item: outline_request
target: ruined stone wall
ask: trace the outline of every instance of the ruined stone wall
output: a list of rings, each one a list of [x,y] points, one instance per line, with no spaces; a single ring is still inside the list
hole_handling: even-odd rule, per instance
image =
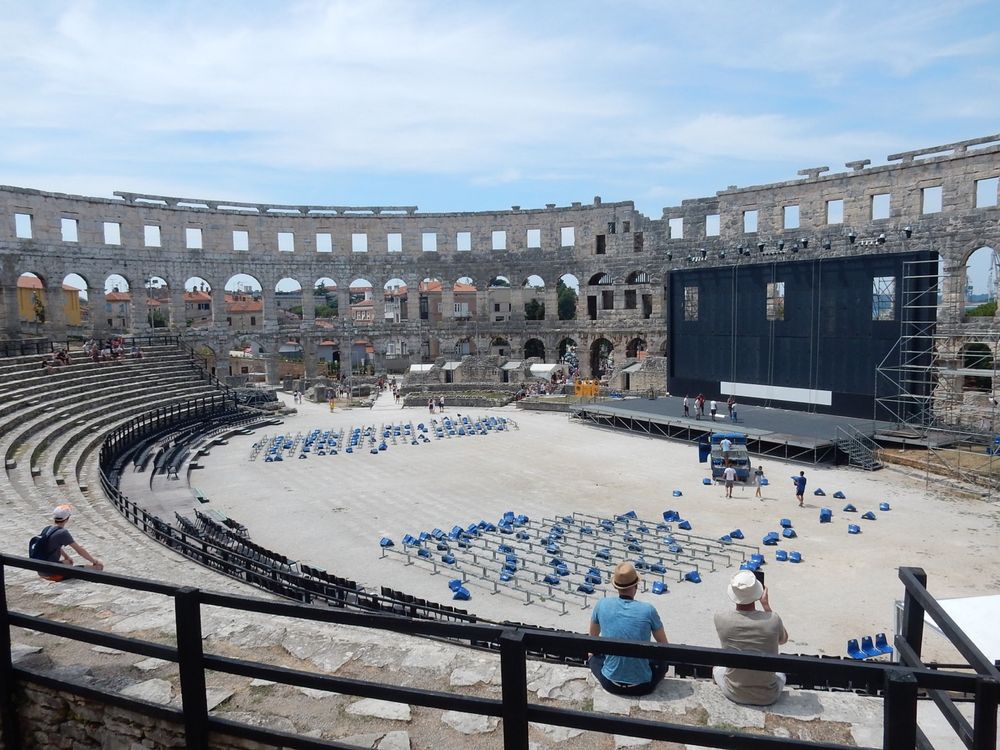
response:
[[[866,159],[848,163],[849,171],[832,173],[825,167],[802,170],[797,180],[722,190],[715,196],[687,200],[653,220],[636,211],[632,202],[579,204],[475,213],[419,213],[415,207],[326,207],[237,204],[124,194],[115,199],[91,198],[0,186],[0,329],[13,338],[30,330],[17,319],[16,281],[19,274],[31,271],[42,278],[51,299],[68,273],[86,278],[90,298],[100,307],[105,279],[112,273],[124,276],[134,293],[132,328],[138,332],[147,328],[143,280],[157,275],[169,284],[166,308],[174,328],[215,350],[218,372],[227,372],[226,352],[243,337],[258,341],[270,356],[291,336],[300,340],[308,353],[321,339],[367,337],[381,357],[390,342],[406,342],[411,362],[455,356],[461,341],[471,341],[473,353],[488,354],[495,339],[506,342],[512,358],[524,356],[525,345],[535,339],[544,347],[545,361],[554,362],[568,339],[578,344],[583,375],[592,375],[591,351],[602,339],[611,342],[617,361],[637,339],[651,355],[667,353],[667,277],[671,270],[700,264],[769,263],[777,253],[787,260],[923,250],[937,251],[943,260],[943,295],[938,313],[939,329],[955,336],[974,328],[998,331],[997,319],[966,320],[964,313],[965,261],[978,247],[1000,247],[1000,208],[975,204],[976,181],[1000,176],[1000,137],[990,137],[890,156],[888,165],[871,167]],[[313,287],[324,276],[337,282],[339,310],[348,310],[348,285],[360,278],[375,289],[374,322],[366,324],[335,318],[332,329],[318,326],[312,315]],[[255,330],[237,331],[227,325],[222,291],[228,279],[241,272],[254,276],[264,289],[263,321]],[[212,288],[212,327],[183,330],[183,286],[190,277],[204,278]],[[273,290],[286,277],[303,287],[304,320],[296,323],[280,323]],[[425,278],[442,280],[442,321],[433,325],[419,319],[417,286]],[[408,318],[397,323],[385,320],[380,290],[394,278],[408,286]],[[581,285],[576,320],[557,319],[556,283],[563,274],[575,275]],[[454,318],[452,284],[467,276],[477,285],[477,314],[471,319]],[[511,281],[509,320],[496,321],[488,285],[498,275]],[[54,304],[42,332],[59,339],[70,329]],[[545,320],[525,321],[523,306],[533,295],[545,302]],[[941,211],[923,212],[924,190],[941,190]],[[31,218],[31,238],[16,237],[15,213]],[[107,244],[105,221],[120,225],[121,244]],[[828,222],[828,202],[843,201],[843,220]],[[872,218],[879,195],[889,195],[886,218]],[[541,294],[521,287],[535,274],[546,284]],[[234,232],[246,232],[247,251],[234,250]],[[159,230],[159,247],[147,244],[146,226]],[[76,229],[75,242],[63,237],[63,220]],[[104,315],[95,312],[90,327],[100,335]],[[200,247],[189,247],[189,229],[200,236]],[[285,251],[279,249],[279,233],[290,233]],[[319,251],[328,234],[332,251]],[[399,234],[401,252],[389,251]],[[273,383],[278,369],[272,366],[267,374]],[[316,364],[307,357],[307,377]]]

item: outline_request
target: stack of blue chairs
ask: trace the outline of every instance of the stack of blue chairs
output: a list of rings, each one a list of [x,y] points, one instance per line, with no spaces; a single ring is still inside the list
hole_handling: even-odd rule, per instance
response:
[[[880,633],[874,637],[874,642],[872,636],[865,636],[860,639],[860,646],[858,639],[850,639],[847,643],[847,652],[849,657],[858,660],[893,654],[893,647],[888,644],[886,634]]]

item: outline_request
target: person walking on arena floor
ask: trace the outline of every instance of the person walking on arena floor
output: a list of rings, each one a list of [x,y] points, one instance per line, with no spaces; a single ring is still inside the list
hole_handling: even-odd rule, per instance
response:
[[[799,477],[791,477],[795,485],[796,498],[798,502],[799,507],[804,507],[804,494],[807,482],[804,471],[800,471]]]
[[[762,499],[762,490],[764,475],[763,469],[760,464],[754,472],[754,481],[756,489],[755,493],[755,497]]]
[[[99,571],[104,569],[103,563],[98,559],[90,554],[83,546],[77,543],[66,527],[71,516],[72,508],[69,504],[59,504],[52,512],[53,524],[47,527],[41,532],[39,541],[40,549],[32,550],[31,557],[53,563],[59,563],[69,566],[74,566],[74,559],[63,549],[68,546],[77,552],[82,558],[90,563],[89,567]],[[54,573],[49,574],[39,572],[39,575],[53,581],[62,581],[66,576]]]
[[[725,486],[726,498],[732,498],[733,487],[736,479],[736,470],[731,466],[727,466],[723,473]]]
[[[611,581],[619,596],[600,599],[593,607],[589,630],[591,636],[646,642],[652,637],[657,643],[668,643],[664,627],[655,607],[648,603],[634,600],[641,580],[632,562],[625,561],[616,567]],[[634,696],[650,694],[662,680],[667,670],[666,662],[640,658],[598,654],[590,655],[589,664],[591,671],[605,690],[613,694]]]
[[[683,402],[683,415],[685,418],[689,417],[689,396],[685,395]]]
[[[717,412],[717,403],[715,399],[710,400],[710,414],[713,422],[715,421]]]
[[[779,615],[771,610],[768,590],[752,571],[742,569],[731,578],[727,594],[736,607],[715,613],[714,621],[721,648],[767,655],[778,655],[779,646],[788,642],[788,634]],[[713,668],[713,677],[727,699],[739,704],[764,706],[774,704],[780,697],[786,681],[784,673],[717,666]],[[762,610],[756,608],[756,601],[761,602]]]

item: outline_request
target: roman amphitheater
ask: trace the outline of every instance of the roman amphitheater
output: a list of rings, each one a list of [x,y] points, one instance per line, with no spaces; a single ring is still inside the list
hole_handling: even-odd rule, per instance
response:
[[[846,171],[811,166],[786,182],[721,190],[646,218],[630,203],[601,201],[473,213],[423,213],[415,206],[292,206],[122,193],[103,199],[0,186],[0,430],[5,652],[0,677],[1,747],[365,747],[394,748],[847,747],[996,747],[1000,646],[990,625],[1000,613],[996,451],[997,257],[1000,240],[1000,134],[845,164]],[[609,588],[610,569],[621,558],[635,559],[643,577],[642,597],[658,606],[671,644],[657,649],[673,670],[652,696],[631,700],[605,694],[584,665],[590,608]],[[760,568],[791,637],[778,658],[719,650],[711,615],[727,606],[727,581],[741,565]],[[58,501],[73,504],[72,533],[106,568],[46,581],[24,551]],[[729,704],[707,675],[714,664],[784,670],[790,679],[780,702],[766,709]],[[725,430],[738,434],[769,479],[760,499],[743,483],[729,499],[699,456]],[[686,416],[682,398],[700,393],[720,403],[719,421]],[[120,338],[124,351],[109,362],[83,345]],[[847,642],[884,633],[891,648],[860,653]],[[804,508],[797,507],[790,476],[808,478]],[[739,403],[733,420],[721,406],[731,396]],[[66,346],[69,364],[49,359]],[[398,401],[378,381],[398,384]]]

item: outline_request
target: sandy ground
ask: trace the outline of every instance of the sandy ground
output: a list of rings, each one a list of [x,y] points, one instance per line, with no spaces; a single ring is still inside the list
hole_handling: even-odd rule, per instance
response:
[[[384,584],[438,602],[451,603],[446,576],[403,565],[399,557],[380,558],[379,537],[399,540],[404,534],[499,518],[507,509],[537,519],[579,511],[606,516],[634,509],[643,520],[659,521],[665,508],[676,509],[693,524],[693,533],[715,538],[739,526],[754,545],[784,517],[792,519],[799,538],[782,542],[782,548],[802,552],[802,564],[776,563],[773,548],[763,548],[772,607],[782,615],[791,636],[786,652],[844,654],[846,639],[894,629],[894,603],[903,596],[897,566],[923,566],[935,597],[948,598],[1000,592],[996,507],[978,500],[948,496],[927,485],[922,475],[911,477],[889,468],[872,474],[845,468],[804,466],[770,459],[759,460],[771,482],[762,500],[754,499],[752,487],[736,488],[733,499],[725,499],[722,487],[702,485],[707,466],[697,463],[697,448],[676,442],[602,429],[571,421],[565,414],[521,412],[509,407],[498,410],[453,408],[447,414],[504,415],[517,421],[518,431],[392,447],[376,456],[365,452],[272,463],[249,460],[252,442],[279,431],[275,427],[213,448],[190,480],[222,511],[246,525],[257,543],[375,589]],[[733,568],[703,574],[702,584],[674,583],[666,596],[644,595],[658,607],[672,642],[717,646],[711,614],[729,604],[724,592]],[[398,408],[384,395],[372,409],[328,411],[326,405],[302,403],[280,431],[290,433],[429,420],[428,411]],[[542,603],[526,606],[512,598],[475,589],[472,600],[458,605],[482,616],[585,631],[589,614],[577,606],[565,615]],[[809,481],[805,508],[797,508],[790,476],[804,467]],[[929,635],[925,656],[952,661],[956,657],[941,637]],[[879,517],[871,523],[840,511],[847,500]],[[834,523],[819,524],[819,508],[825,505],[834,509]],[[862,523],[863,534],[848,535],[847,523]],[[891,512],[878,512],[881,500],[892,504]],[[846,493],[846,501],[831,498],[836,489]],[[827,492],[825,499],[811,495],[818,486]]]

